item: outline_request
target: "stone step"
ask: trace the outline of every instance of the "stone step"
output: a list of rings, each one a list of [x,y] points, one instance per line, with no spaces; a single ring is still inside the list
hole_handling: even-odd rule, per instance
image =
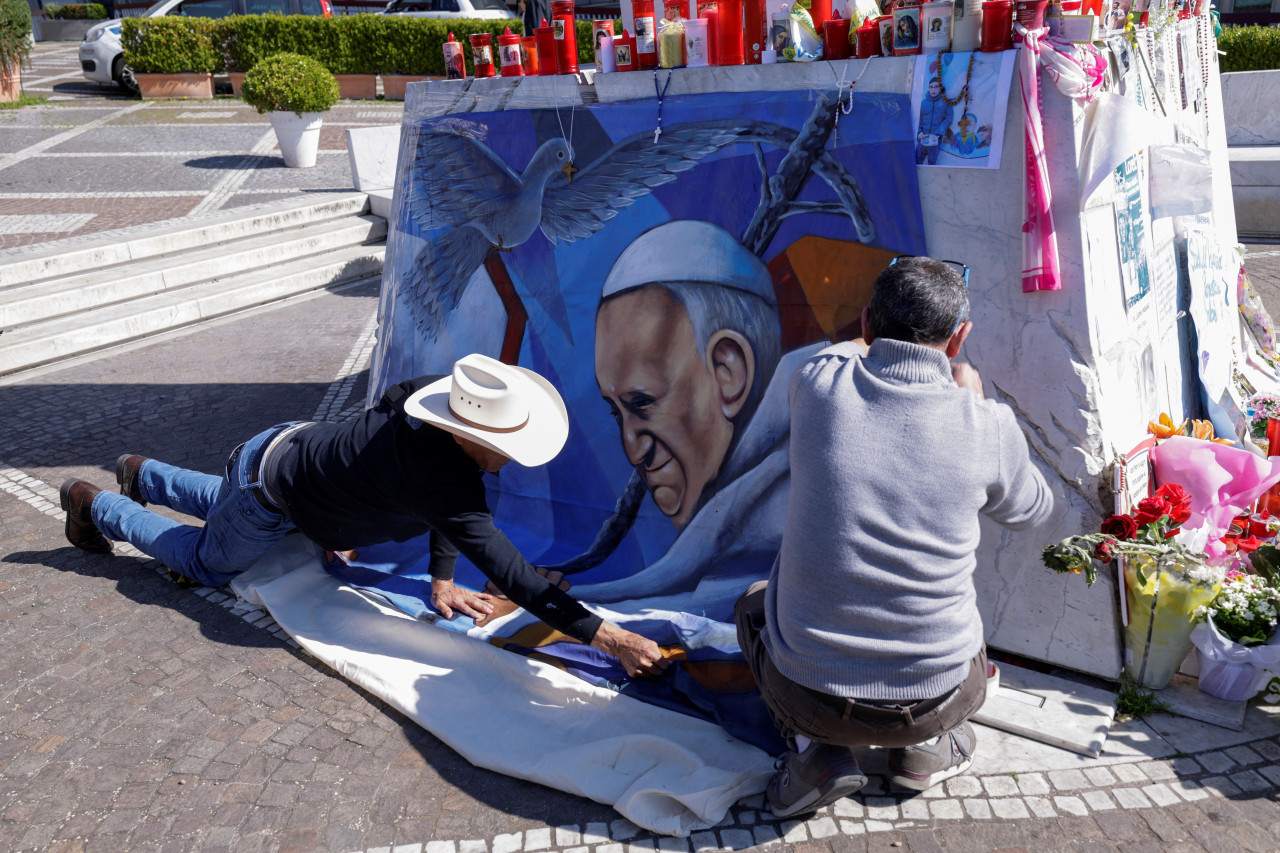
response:
[[[261,234],[153,258],[30,283],[0,290],[0,328],[7,334],[26,325],[151,295],[279,264],[331,250],[383,240],[386,235],[386,221],[380,217],[362,214],[333,220],[321,220],[282,232]]]
[[[385,244],[346,247],[224,278],[37,323],[0,336],[0,375],[58,361],[289,298],[310,291],[353,283],[381,275]]]
[[[161,224],[148,224],[92,237],[61,240],[11,254],[0,254],[0,290],[52,278],[59,278],[251,237],[369,212],[367,194],[355,192],[323,196],[319,198],[291,199]]]

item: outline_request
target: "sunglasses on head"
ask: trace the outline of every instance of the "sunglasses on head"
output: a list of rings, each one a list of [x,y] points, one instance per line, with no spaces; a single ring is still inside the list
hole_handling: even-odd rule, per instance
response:
[[[958,261],[948,260],[932,259],[952,269],[960,275],[967,291],[969,285],[969,271],[968,266]],[[960,328],[967,319],[969,308],[967,300],[965,306],[955,326],[948,337],[953,336]],[[890,262],[890,267],[900,260],[916,257],[903,255],[893,258]]]

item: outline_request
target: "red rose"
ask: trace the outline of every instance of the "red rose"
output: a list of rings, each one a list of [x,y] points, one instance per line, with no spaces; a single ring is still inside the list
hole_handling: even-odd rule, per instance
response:
[[[1124,540],[1130,539],[1137,533],[1138,523],[1130,515],[1112,515],[1103,521],[1100,529],[1102,533]]]
[[[1155,492],[1153,497],[1164,498],[1170,505],[1170,514],[1174,524],[1180,525],[1189,519],[1191,512],[1190,508],[1191,497],[1188,491],[1176,483],[1168,483],[1159,487]]]
[[[1172,508],[1169,502],[1164,497],[1152,496],[1140,501],[1134,514],[1134,518],[1138,525],[1144,525],[1154,522],[1171,513]]]
[[[1098,543],[1095,547],[1094,552],[1094,558],[1104,563],[1110,563],[1115,557],[1114,551],[1115,541],[1109,539]]]

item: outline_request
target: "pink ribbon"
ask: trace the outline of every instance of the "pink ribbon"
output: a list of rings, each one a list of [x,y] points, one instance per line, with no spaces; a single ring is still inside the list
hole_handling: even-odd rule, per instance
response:
[[[1025,170],[1024,191],[1025,215],[1022,230],[1022,292],[1060,289],[1061,285],[1056,237],[1051,209],[1052,195],[1045,154],[1042,119],[1042,102],[1038,71],[1041,36],[1045,29],[1029,31],[1019,27],[1024,42],[1018,56],[1020,86],[1024,112],[1024,136]]]
[[[1052,212],[1052,194],[1045,153],[1042,118],[1042,97],[1038,68],[1043,63],[1052,81],[1068,96],[1088,100],[1101,82],[1102,67],[1098,54],[1080,53],[1072,43],[1046,37],[1047,29],[1028,30],[1015,22],[1015,29],[1022,37],[1023,43],[1017,60],[1024,113],[1025,178],[1024,183],[1025,216],[1022,231],[1022,292],[1061,289],[1057,244]]]

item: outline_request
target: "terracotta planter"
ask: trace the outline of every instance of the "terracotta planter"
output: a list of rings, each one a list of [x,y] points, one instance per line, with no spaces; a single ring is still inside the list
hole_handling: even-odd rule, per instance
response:
[[[363,99],[375,100],[377,92],[377,76],[370,74],[353,74],[351,75],[334,75],[339,85],[339,98],[350,100]]]
[[[0,103],[4,103],[18,100],[21,95],[20,67],[16,65],[8,68],[0,69]]]
[[[406,94],[406,87],[408,83],[431,79],[427,76],[390,74],[382,74],[382,82],[384,98],[388,100],[404,101]]]
[[[158,74],[135,73],[141,97],[145,99],[176,99],[180,98],[201,99],[213,99],[213,81],[211,72],[202,73]]]
[[[237,97],[241,97],[243,84],[246,74],[243,72],[228,72],[228,76],[232,89],[233,95]]]

